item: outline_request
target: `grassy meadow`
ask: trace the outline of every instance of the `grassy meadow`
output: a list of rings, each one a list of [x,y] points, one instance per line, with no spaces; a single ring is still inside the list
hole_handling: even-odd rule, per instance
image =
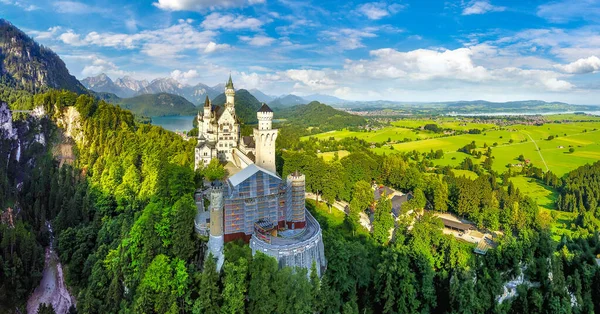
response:
[[[509,126],[476,134],[466,134],[426,139],[388,145],[371,149],[377,154],[388,154],[398,151],[404,152],[416,150],[422,152],[441,149],[446,153],[443,158],[434,162],[439,165],[443,166],[447,165],[456,166],[466,157],[470,157],[477,163],[483,161],[485,157],[478,160],[466,154],[456,151],[474,140],[478,148],[484,151],[484,144],[492,147],[492,154],[494,158],[493,169],[501,173],[505,171],[508,164],[518,164],[517,157],[521,154],[536,166],[546,170],[550,170],[560,176],[586,163],[592,163],[600,159],[600,143],[597,139],[600,134],[600,121],[596,122],[550,123],[539,126],[531,125],[521,125]],[[573,153],[568,152],[570,148],[574,149]],[[548,140],[551,135],[556,138]]]

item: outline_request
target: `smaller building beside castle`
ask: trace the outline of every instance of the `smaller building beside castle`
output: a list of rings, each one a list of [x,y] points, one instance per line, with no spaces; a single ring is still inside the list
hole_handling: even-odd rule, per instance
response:
[[[250,244],[253,254],[259,252],[275,257],[280,266],[301,267],[309,270],[315,262],[319,277],[326,268],[326,263],[320,225],[305,208],[305,176],[297,172],[289,175],[285,181],[277,175],[275,161],[275,146],[278,130],[272,128],[273,111],[264,103],[257,113],[258,123],[253,132],[253,136],[240,137],[240,124],[235,114],[233,82],[230,77],[226,87],[227,102],[224,106],[212,106],[208,98],[205,103],[204,112],[198,115],[199,136],[195,154],[197,168],[206,166],[212,158],[218,158],[233,173],[223,182],[217,182],[207,189],[196,193],[195,197],[198,210],[195,220],[195,228],[198,233],[209,237],[208,247],[210,252],[217,260],[219,269],[224,261],[223,249],[224,243],[238,239]],[[205,210],[204,201],[209,200],[209,206]]]

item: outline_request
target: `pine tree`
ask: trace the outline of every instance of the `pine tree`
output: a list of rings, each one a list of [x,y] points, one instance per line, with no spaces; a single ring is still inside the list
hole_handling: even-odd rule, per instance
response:
[[[219,274],[216,269],[216,263],[211,253],[205,261],[200,283],[199,291],[199,295],[194,304],[193,311],[195,313],[216,314],[220,313],[220,304],[221,296],[218,285],[219,278]]]

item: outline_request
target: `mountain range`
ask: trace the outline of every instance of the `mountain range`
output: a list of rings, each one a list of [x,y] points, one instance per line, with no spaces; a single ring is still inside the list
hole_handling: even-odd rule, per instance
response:
[[[181,96],[198,106],[204,103],[206,95],[212,100],[224,91],[224,84],[218,84],[212,87],[205,84],[199,83],[193,86],[179,82],[171,77],[154,79],[150,83],[146,80],[137,80],[129,76],[119,78],[114,81],[103,72],[97,76],[84,78],[81,82],[85,87],[96,92],[105,93],[112,93],[121,98],[125,98],[139,95],[161,93],[168,93]],[[333,96],[320,94],[315,94],[303,97],[291,94],[283,95],[279,96],[269,95],[257,89],[252,89],[247,91],[254,96],[260,103],[267,103],[274,107],[287,107],[302,104],[306,104],[312,101],[318,101],[330,104],[339,104],[347,101]]]
[[[193,86],[181,83],[172,78],[159,78],[155,79],[150,82],[146,80],[137,80],[129,76],[122,77],[114,81],[104,73],[95,76],[84,78],[81,82],[87,88],[96,92],[112,93],[121,98],[124,98],[148,94],[167,93],[180,96],[197,105],[202,104],[206,96],[212,99],[221,93],[222,89],[216,89],[220,86],[211,87],[201,83]]]

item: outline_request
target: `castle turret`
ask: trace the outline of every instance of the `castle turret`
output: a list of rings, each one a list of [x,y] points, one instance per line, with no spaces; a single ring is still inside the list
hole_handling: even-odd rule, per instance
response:
[[[253,132],[255,143],[256,154],[255,155],[255,164],[260,167],[270,171],[276,174],[275,153],[275,144],[278,133],[278,129],[272,129],[273,111],[264,103],[257,113],[258,123],[258,128],[255,128]]]
[[[306,219],[305,216],[305,176],[297,171],[287,176],[287,183],[288,187],[291,191],[288,192],[287,209],[286,215],[287,227],[290,229],[297,229],[304,228]]]
[[[232,81],[231,76],[230,74],[229,79],[225,87],[226,103],[232,107],[234,107],[234,102],[235,90]]]
[[[224,244],[223,231],[223,188],[219,181],[218,185],[213,186],[208,191],[210,203],[209,207],[210,215],[210,228],[208,246],[208,253],[211,253],[216,260],[217,258],[217,269],[220,269],[224,261],[223,248]]]
[[[211,106],[211,102],[208,96],[207,95],[204,104],[203,111],[204,115],[204,118],[209,119],[210,117]]]

